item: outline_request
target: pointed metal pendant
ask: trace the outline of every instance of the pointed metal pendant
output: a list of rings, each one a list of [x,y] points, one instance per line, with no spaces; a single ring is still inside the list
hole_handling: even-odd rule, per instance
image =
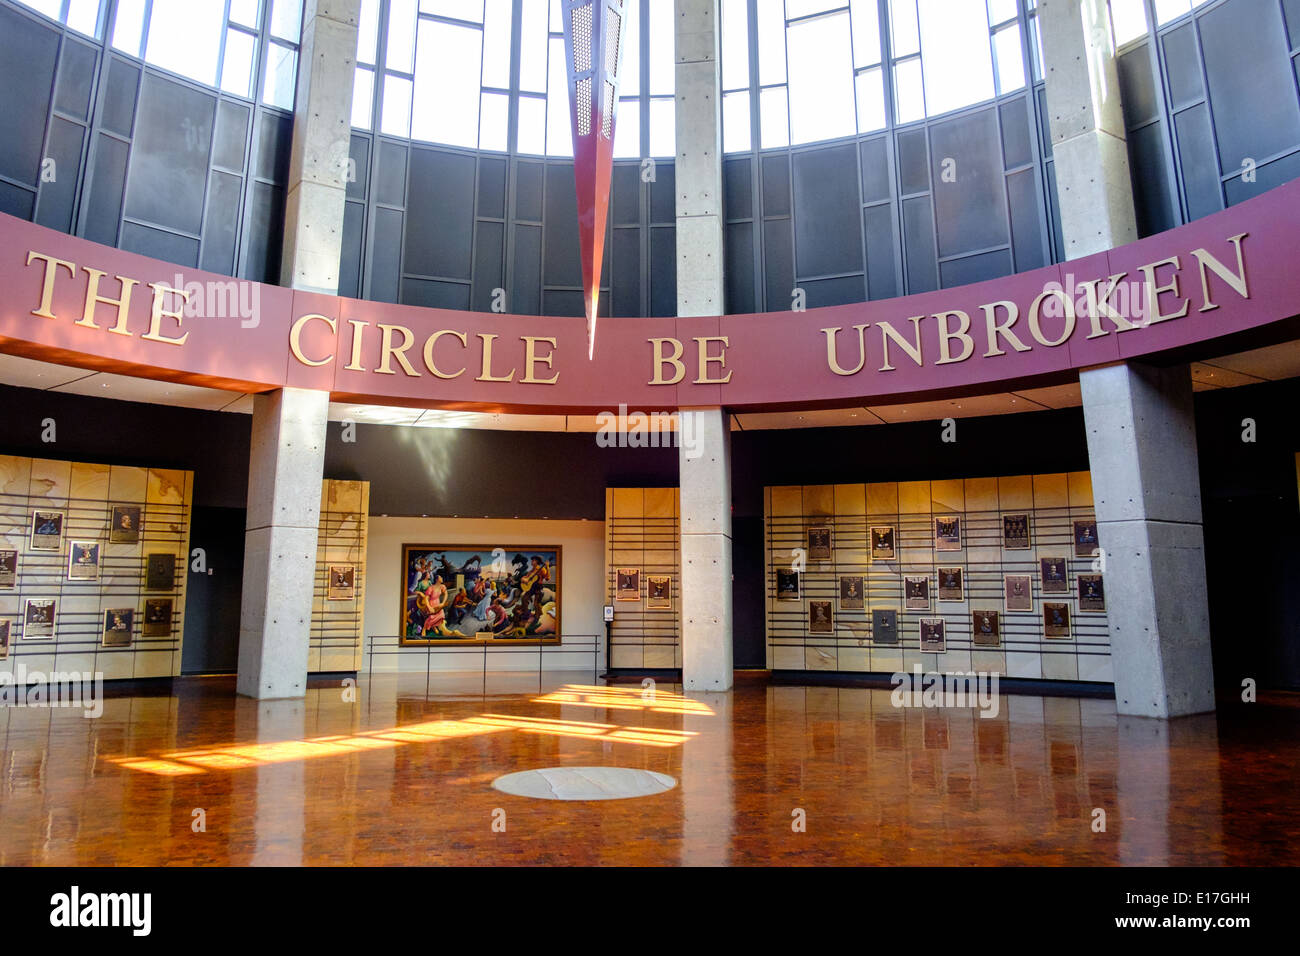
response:
[[[618,77],[624,27],[624,0],[563,0],[564,33],[572,131],[579,234],[590,359],[593,355],[611,184]]]

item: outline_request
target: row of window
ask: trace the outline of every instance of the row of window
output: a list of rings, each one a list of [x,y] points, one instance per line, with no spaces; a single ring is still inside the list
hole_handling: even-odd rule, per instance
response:
[[[973,0],[721,0],[721,55],[724,152],[810,143],[884,129],[890,122],[904,124],[994,98],[1042,77],[1035,1]],[[398,137],[485,150],[556,156],[572,156],[561,0],[362,0],[352,125]],[[293,109],[303,0],[118,0],[109,36],[113,48],[227,93]],[[674,0],[624,0],[625,27],[615,143],[616,157],[671,156],[674,152]],[[103,36],[106,0],[22,0],[23,4],[90,36]],[[1147,0],[1109,0],[1115,40],[1121,46],[1147,33]],[[1163,25],[1210,0],[1153,0],[1157,23]]]

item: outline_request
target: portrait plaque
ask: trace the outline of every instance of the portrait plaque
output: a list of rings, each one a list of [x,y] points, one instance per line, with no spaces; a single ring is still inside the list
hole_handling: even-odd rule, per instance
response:
[[[1068,593],[1067,566],[1065,556],[1049,556],[1039,558],[1040,568],[1040,579],[1041,589],[1044,594],[1051,594]]]
[[[1027,513],[1003,514],[1003,548],[1009,550],[1025,550],[1031,548],[1029,524],[1030,519]]]
[[[994,647],[1000,646],[1000,628],[999,611],[988,609],[972,610],[972,628],[973,642],[975,646]]]
[[[11,589],[16,587],[16,580],[18,564],[18,551],[13,549],[0,550],[0,589]]]
[[[149,553],[146,559],[146,576],[145,589],[151,591],[169,591],[174,589],[176,556],[171,553]]]
[[[1004,576],[1005,611],[1033,611],[1032,580],[1030,574],[1009,574]]]
[[[822,525],[807,528],[807,555],[809,560],[818,561],[828,561],[832,559],[833,544],[832,531],[830,527]]]
[[[56,601],[52,599],[28,599],[25,606],[24,625],[22,637],[24,641],[48,641],[54,639],[55,631]]]
[[[1076,557],[1092,557],[1095,551],[1100,547],[1097,526],[1095,519],[1073,521],[1074,552]]]
[[[355,565],[330,565],[328,569],[327,600],[332,601],[353,601],[355,597]]]
[[[172,633],[173,602],[171,598],[146,599],[142,635],[146,637],[168,637]]]
[[[55,511],[36,510],[33,514],[31,526],[30,547],[32,551],[51,551],[56,552],[61,551],[64,520],[64,513]]]
[[[616,573],[616,600],[622,602],[635,602],[640,601],[640,569],[634,568],[617,568]]]
[[[102,647],[129,647],[132,639],[134,608],[122,608],[106,610],[102,640]]]
[[[864,608],[864,581],[862,576],[858,575],[840,576],[839,583],[839,601],[841,610],[860,610]]]
[[[942,653],[946,652],[945,623],[943,618],[922,617],[920,621],[920,649],[924,652],[933,652]]]
[[[872,559],[891,560],[896,558],[895,543],[895,528],[891,526],[872,526],[870,530],[871,555]]]
[[[1103,576],[1099,574],[1079,574],[1077,578],[1079,609],[1084,612],[1105,612],[1106,608]]]
[[[776,596],[778,601],[796,601],[800,599],[800,573],[792,569],[778,568],[776,572]]]
[[[647,597],[646,606],[651,609],[671,609],[673,605],[671,585],[672,579],[670,575],[647,575]]]
[[[961,550],[961,519],[957,516],[939,516],[934,519],[935,529],[935,549],[939,551],[956,551]]]
[[[874,609],[872,613],[872,638],[874,643],[881,644],[898,644],[897,609]]]
[[[141,506],[113,506],[112,513],[109,539],[111,543],[134,543],[140,541],[141,511]]]
[[[1043,607],[1044,630],[1046,638],[1059,639],[1066,639],[1070,638],[1069,615],[1069,605],[1065,603],[1051,602],[1044,602]]]
[[[834,634],[834,627],[833,606],[830,600],[809,600],[808,605],[808,632],[814,634]]]
[[[69,546],[69,560],[67,572],[68,581],[89,582],[97,581],[99,577],[100,549],[100,542],[88,541],[70,541]]]
[[[937,571],[937,584],[938,600],[943,601],[964,601],[963,571],[962,567],[939,567]]]
[[[929,586],[930,580],[928,575],[909,575],[904,577],[904,607],[909,610],[930,610]]]

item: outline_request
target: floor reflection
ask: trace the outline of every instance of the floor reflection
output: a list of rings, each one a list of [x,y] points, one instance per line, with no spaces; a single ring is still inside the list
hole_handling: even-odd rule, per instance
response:
[[[1300,861],[1300,807],[1294,793],[1294,767],[1300,764],[1300,707],[1288,697],[1168,723],[1116,716],[1113,701],[1004,696],[992,718],[972,708],[896,708],[887,689],[782,687],[746,681],[729,694],[684,694],[679,686],[605,687],[559,673],[489,680],[448,678],[427,690],[423,674],[379,677],[352,687],[314,687],[304,701],[260,702],[234,698],[232,680],[178,681],[173,695],[110,698],[96,721],[70,710],[0,709],[0,864],[766,864],[1294,864]],[[494,791],[490,781],[508,772],[555,766],[621,766],[668,774],[681,786],[652,797],[593,803],[538,801]]]

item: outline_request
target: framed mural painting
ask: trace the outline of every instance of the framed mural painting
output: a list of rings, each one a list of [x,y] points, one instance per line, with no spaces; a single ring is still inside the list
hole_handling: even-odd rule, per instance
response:
[[[481,643],[560,644],[561,599],[561,548],[557,546],[431,545],[404,544],[402,550],[403,583],[401,588],[400,637],[402,645]]]

